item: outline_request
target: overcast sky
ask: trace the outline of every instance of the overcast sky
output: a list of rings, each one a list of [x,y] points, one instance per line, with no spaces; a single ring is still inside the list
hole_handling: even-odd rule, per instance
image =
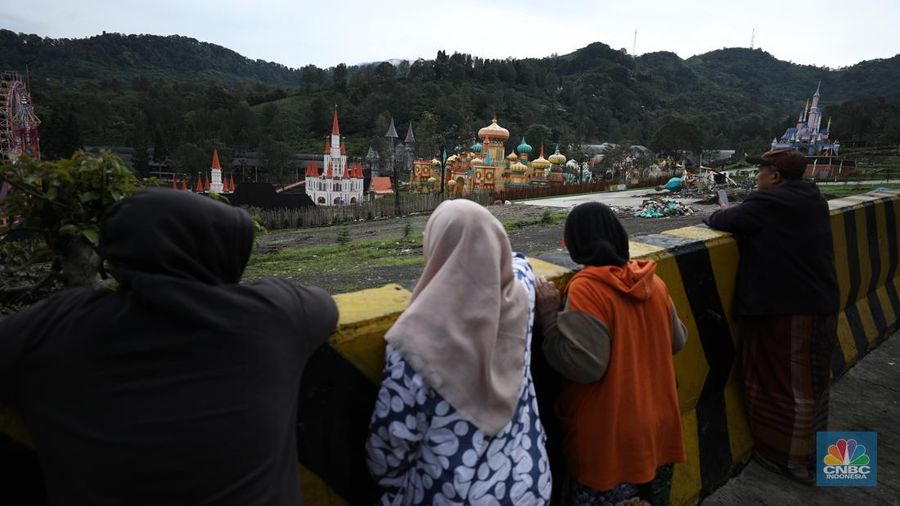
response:
[[[274,61],[294,68],[311,63],[321,67],[402,58],[432,58],[439,49],[469,53],[486,58],[541,57],[555,53],[565,54],[597,41],[631,52],[635,29],[637,34],[636,54],[664,50],[673,51],[684,58],[724,47],[749,47],[755,27],[755,45],[786,61],[838,68],[865,60],[890,57],[900,52],[900,0],[737,1],[727,0],[586,0],[582,1],[484,0],[413,1],[335,0],[323,1],[291,0],[30,0],[10,9],[13,0],[1,0],[7,6],[0,10],[0,28],[44,36],[78,38],[108,32],[167,35],[179,34],[224,46],[250,58]]]

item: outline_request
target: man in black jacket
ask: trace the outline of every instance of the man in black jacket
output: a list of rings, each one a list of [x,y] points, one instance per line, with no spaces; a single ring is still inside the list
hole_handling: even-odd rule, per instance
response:
[[[757,189],[739,205],[717,211],[705,221],[710,227],[733,233],[738,241],[740,252],[734,311],[740,322],[745,399],[757,460],[765,466],[806,483],[815,482],[816,431],[827,430],[830,362],[836,341],[836,317],[839,295],[833,256],[833,245],[828,204],[815,184],[802,179],[806,166],[806,156],[789,148],[778,148],[747,160],[759,166]]]
[[[253,224],[245,211],[185,192],[158,190],[142,192],[118,202],[108,210],[101,232],[99,252],[119,284],[117,291],[74,289],[60,293],[20,313],[0,320],[0,405],[19,410],[38,450],[50,504],[154,504],[295,505],[301,502],[298,477],[296,422],[301,373],[308,358],[336,327],[337,307],[327,292],[272,279],[246,284],[239,283],[253,245]]]

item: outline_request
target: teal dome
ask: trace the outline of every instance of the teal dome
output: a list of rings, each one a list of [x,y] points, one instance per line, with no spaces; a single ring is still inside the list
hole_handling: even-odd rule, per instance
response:
[[[531,154],[533,149],[532,146],[526,143],[524,136],[523,135],[521,142],[517,148],[517,152],[520,154]]]
[[[477,142],[470,147],[470,150],[474,153],[481,153],[483,149],[483,145],[481,143]]]

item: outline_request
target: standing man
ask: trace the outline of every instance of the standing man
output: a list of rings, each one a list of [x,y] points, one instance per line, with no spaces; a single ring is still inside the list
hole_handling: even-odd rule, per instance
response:
[[[839,308],[839,295],[834,262],[829,210],[825,199],[815,184],[802,179],[806,166],[806,156],[789,148],[779,148],[746,160],[760,167],[756,178],[758,188],[739,205],[717,211],[705,221],[710,227],[733,233],[739,242],[740,254],[734,312],[740,323],[744,391],[756,458],[763,466],[808,484],[815,482],[816,431],[827,430],[831,359],[836,341],[836,314]]]
[[[253,225],[246,211],[186,192],[159,190],[140,192],[113,205],[106,214],[100,237],[99,253],[118,282],[117,290],[70,289],[0,321],[0,405],[16,409],[22,416],[38,451],[50,504],[219,505],[300,505],[296,424],[301,373],[308,358],[336,327],[337,309],[330,295],[318,288],[297,287],[283,280],[270,279],[247,284],[239,283],[253,247]]]

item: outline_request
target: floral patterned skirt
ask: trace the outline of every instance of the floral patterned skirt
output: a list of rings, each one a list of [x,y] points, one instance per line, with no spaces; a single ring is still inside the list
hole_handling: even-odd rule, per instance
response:
[[[665,506],[669,504],[673,475],[674,464],[669,464],[658,467],[654,478],[651,482],[640,484],[622,483],[607,491],[596,491],[579,483],[575,480],[569,477],[563,493],[562,504],[569,506],[615,506],[619,504],[637,500],[646,502],[655,506]],[[642,504],[640,501],[634,504]]]

